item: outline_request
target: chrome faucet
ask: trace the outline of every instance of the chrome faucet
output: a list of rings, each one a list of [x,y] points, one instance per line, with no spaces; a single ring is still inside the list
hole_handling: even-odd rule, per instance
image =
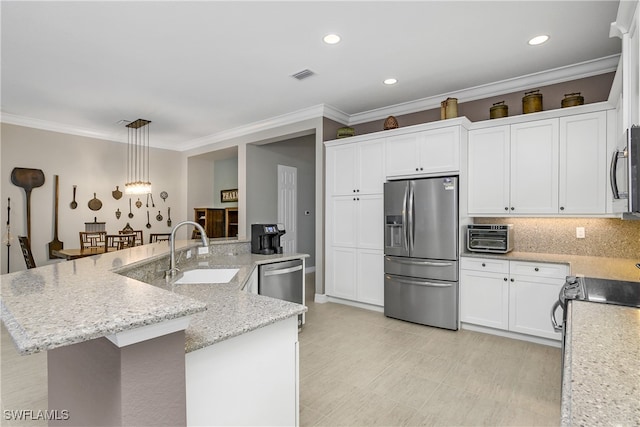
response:
[[[166,272],[168,277],[176,276],[174,275],[180,270],[176,267],[175,254],[175,234],[178,228],[184,225],[193,225],[199,230],[204,248],[209,246],[208,238],[204,229],[201,225],[196,222],[187,220],[179,223],[172,229],[170,236],[170,269]]]

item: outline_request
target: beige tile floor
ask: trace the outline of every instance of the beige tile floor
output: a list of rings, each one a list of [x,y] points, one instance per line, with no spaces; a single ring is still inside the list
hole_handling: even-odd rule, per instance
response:
[[[333,303],[313,304],[314,276],[312,272],[307,277],[307,322],[300,336],[300,425],[305,426],[315,425],[336,426],[399,426],[403,425],[424,426],[525,426],[560,425],[560,349],[467,331],[454,332],[422,326],[387,318],[378,313]],[[36,411],[47,409],[47,376],[46,353],[19,357],[3,325],[0,372],[1,388],[2,426],[46,426],[46,421],[27,422],[7,421],[4,410],[29,409]]]
[[[383,314],[333,303],[317,304],[313,302],[313,274],[307,276],[307,322],[300,336],[300,417],[302,426],[320,425],[329,426],[537,426],[560,425],[560,349],[465,330],[454,332],[386,318]]]

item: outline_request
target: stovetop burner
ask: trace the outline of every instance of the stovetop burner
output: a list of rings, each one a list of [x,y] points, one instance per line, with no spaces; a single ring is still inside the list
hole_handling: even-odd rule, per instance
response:
[[[615,280],[577,276],[567,276],[566,282],[560,293],[560,299],[564,306],[565,300],[571,299],[610,304],[634,307],[640,308],[640,282],[621,281]]]

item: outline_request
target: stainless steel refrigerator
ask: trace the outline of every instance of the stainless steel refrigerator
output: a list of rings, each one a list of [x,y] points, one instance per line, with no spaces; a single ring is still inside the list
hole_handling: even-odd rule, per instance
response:
[[[384,186],[385,243],[384,312],[386,316],[416,323],[454,330],[458,329],[458,191],[458,176],[443,177],[387,182]]]

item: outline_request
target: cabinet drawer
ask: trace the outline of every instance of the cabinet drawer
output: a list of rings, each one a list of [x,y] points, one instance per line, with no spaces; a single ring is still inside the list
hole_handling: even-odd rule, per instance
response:
[[[530,262],[515,261],[511,261],[510,270],[510,274],[515,275],[521,275],[556,278],[563,279],[569,274],[569,267],[565,264],[554,264]]]
[[[489,258],[479,258],[461,257],[461,269],[470,270],[509,274],[509,261]]]

